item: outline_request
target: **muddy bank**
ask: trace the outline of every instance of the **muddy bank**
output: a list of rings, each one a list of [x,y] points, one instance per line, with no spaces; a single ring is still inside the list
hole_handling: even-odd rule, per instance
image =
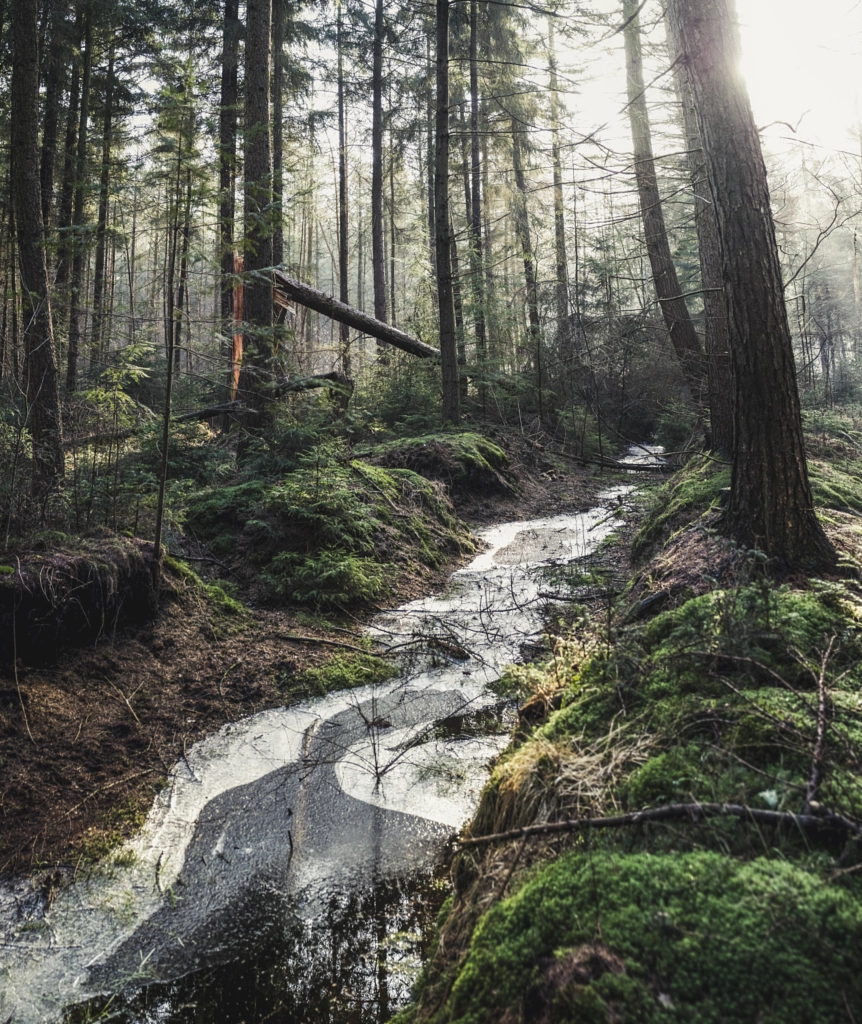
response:
[[[42,871],[48,898],[65,876],[98,857],[137,829],[171,767],[195,742],[232,720],[285,704],[333,684],[336,677],[364,671],[349,660],[364,657],[360,634],[364,619],[337,615],[324,619],[298,610],[242,607],[236,602],[214,601],[191,577],[167,570],[158,618],[144,625],[117,627],[93,646],[66,649],[55,667],[0,668],[0,872]],[[456,503],[461,516],[476,526],[506,519],[528,519],[540,514],[588,507],[607,479],[549,459],[525,438],[508,443],[510,463],[519,487],[518,496],[463,495]],[[392,599],[394,603],[428,592],[454,568],[451,558],[439,568],[406,578]],[[210,562],[193,562],[204,577],[221,566]],[[330,678],[320,672],[334,656],[342,660]]]

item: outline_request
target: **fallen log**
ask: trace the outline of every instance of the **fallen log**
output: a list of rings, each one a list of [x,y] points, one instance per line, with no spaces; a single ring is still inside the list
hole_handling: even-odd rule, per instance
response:
[[[370,336],[387,343],[393,347],[420,358],[438,358],[440,354],[438,350],[392,326],[381,322],[319,290],[290,277],[277,268],[273,273],[275,289],[291,300]],[[283,304],[277,299],[278,304]]]

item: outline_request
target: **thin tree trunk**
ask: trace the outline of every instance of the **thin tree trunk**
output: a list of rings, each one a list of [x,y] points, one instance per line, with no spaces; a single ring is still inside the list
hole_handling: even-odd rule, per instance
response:
[[[273,378],[275,352],[272,333],[273,313],[272,286],[268,271],[272,264],[271,174],[270,111],[271,0],[248,0],[245,53],[244,210],[244,320],[245,324],[244,351],[240,388],[247,396],[262,398]]]
[[[40,165],[41,200],[44,230],[49,233],[52,220],[55,163],[56,159],[61,100],[65,79],[65,58],[67,50],[67,26],[65,20],[66,6],[58,0],[54,0],[52,7],[50,48],[48,58]]]
[[[186,182],[182,224],[180,230],[182,240],[179,275],[176,300],[174,308],[174,332],[173,349],[176,369],[180,369],[182,346],[182,330],[184,314],[186,318],[186,340],[187,364],[189,360],[190,333],[188,319],[188,269],[191,229],[192,184],[191,167],[186,167]]]
[[[232,379],[234,371],[234,261],[235,175],[237,143],[238,60],[238,50],[241,27],[239,19],[239,0],[225,0],[222,43],[218,157],[219,163],[219,199],[218,236],[220,271],[220,331],[225,347],[224,365]]]
[[[531,239],[527,201],[527,190],[523,166],[519,127],[513,118],[512,123],[513,167],[518,197],[516,215],[516,227],[519,247],[522,255],[529,322],[529,331],[531,351],[530,355],[536,380],[536,391],[540,419],[544,419],[543,394],[543,376],[540,321],[539,314],[537,281]]]
[[[389,216],[390,232],[389,257],[390,320],[393,325],[397,325],[396,300],[396,214],[395,201],[395,177],[394,172],[395,154],[390,131],[389,176]]]
[[[730,501],[724,518],[724,530],[743,547],[762,549],[780,572],[796,569],[813,571],[835,568],[836,556],[815,515],[807,470],[795,366],[766,173],[759,136],[740,69],[740,48],[735,5],[731,0],[718,0],[705,6],[700,0],[672,0],[669,18],[675,51],[680,54],[688,71],[698,117],[711,196],[714,204],[720,243],[734,381],[734,434]]]
[[[274,265],[282,265],[284,255],[283,232],[283,111],[284,94],[284,45],[286,4],[289,0],[272,0],[273,8],[273,100],[272,123],[272,180],[274,219],[272,243],[272,261]]]
[[[470,139],[471,161],[470,245],[469,250],[474,312],[474,325],[477,359],[483,379],[486,359],[486,343],[485,284],[483,274],[482,215],[481,163],[479,124],[478,45],[478,0],[470,0],[470,13],[469,59],[470,63]],[[485,391],[483,382],[481,392],[482,405],[485,412]]]
[[[75,189],[75,174],[77,154],[77,133],[79,117],[81,66],[79,58],[74,56],[66,117],[64,148],[64,162],[58,216],[58,228],[59,250],[55,280],[56,294],[63,295],[68,285],[73,251],[73,241],[70,235]],[[83,28],[83,5],[78,5],[73,38],[76,49],[81,40]],[[61,302],[61,311],[65,304]]]
[[[555,294],[557,329],[557,343],[561,357],[566,360],[572,356],[572,338],[570,314],[569,289],[564,200],[562,178],[559,131],[560,125],[560,108],[558,90],[557,65],[554,41],[553,19],[548,19],[549,77],[552,129],[552,158],[556,267]]]
[[[349,222],[345,94],[343,52],[343,19],[342,0],[337,0],[337,50],[339,167],[339,298],[345,305],[349,305]],[[343,322],[340,326],[340,360],[342,372],[349,377],[351,370],[349,326]]]
[[[21,276],[24,331],[24,380],[28,409],[28,421],[33,443],[33,491],[42,494],[57,484],[64,474],[61,414],[43,234],[38,138],[39,115],[38,4],[35,0],[14,0],[12,9],[13,59],[11,94],[11,123],[14,159],[13,182]]]
[[[105,276],[112,140],[113,126],[114,78],[114,40],[112,39],[109,55],[102,137],[102,156],[100,178],[98,215],[96,234],[95,267],[94,277],[92,326],[90,347],[91,361],[99,360],[102,352],[103,336]]]
[[[627,67],[628,108],[633,140],[635,174],[640,201],[646,247],[652,270],[653,281],[668,333],[695,404],[702,408],[706,376],[702,347],[681,292],[669,245],[656,174],[643,74],[638,0],[623,0],[624,33]]]
[[[435,193],[435,225],[437,281],[443,401],[442,421],[460,425],[460,393],[457,354],[451,259],[451,236],[449,212],[449,21],[449,0],[436,0],[436,81],[437,93],[436,116]]]
[[[436,215],[435,188],[435,144],[433,124],[435,119],[434,104],[434,75],[431,56],[431,35],[430,30],[426,40],[426,62],[428,73],[426,96],[426,123],[427,127],[426,144],[426,206],[429,244],[431,279],[436,285],[436,234],[435,219]]]
[[[67,357],[66,390],[69,395],[77,389],[79,348],[82,315],[80,293],[84,270],[85,245],[82,236],[84,224],[85,180],[87,172],[87,153],[90,87],[93,51],[93,13],[91,3],[85,11],[84,48],[75,173],[74,205],[71,230],[75,236],[71,241],[72,252],[70,290],[70,318]]]
[[[387,322],[384,240],[383,205],[383,55],[384,13],[383,0],[376,0],[373,48],[372,106],[372,174],[371,191],[372,247],[372,263],[374,298],[374,313],[376,320]]]

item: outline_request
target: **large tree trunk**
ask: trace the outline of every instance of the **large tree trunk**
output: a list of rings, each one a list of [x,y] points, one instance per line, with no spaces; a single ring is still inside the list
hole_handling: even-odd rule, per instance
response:
[[[103,121],[102,144],[102,155],[100,179],[98,217],[97,221],[90,354],[91,362],[100,359],[103,345],[103,325],[107,237],[113,120],[114,88],[114,64],[115,60],[114,43],[112,38],[109,58]]]
[[[644,238],[655,288],[669,335],[693,399],[697,406],[702,406],[706,377],[702,347],[681,292],[669,245],[656,174],[643,74],[638,0],[623,0],[624,34],[627,68],[628,111],[632,130],[635,172],[644,229]]]
[[[371,186],[372,266],[375,318],[383,322],[387,322],[387,311],[385,273],[383,204],[383,108],[382,103],[384,13],[383,0],[376,0],[373,48],[372,106],[372,179]]]
[[[225,0],[223,28],[218,158],[219,162],[219,214],[220,304],[221,334],[226,341],[233,392],[236,386],[234,378],[234,259],[235,177],[237,141],[238,63],[238,48],[241,25],[239,19],[239,0]]]
[[[345,305],[349,304],[349,224],[345,95],[343,56],[343,22],[342,1],[338,0],[337,15],[337,70],[339,154],[339,238],[339,299]],[[351,365],[349,343],[349,325],[340,323],[340,360],[342,372],[346,375],[350,374]]]
[[[710,419],[709,445],[714,451],[728,455],[732,451],[733,431],[731,355],[729,350],[727,312],[722,282],[721,254],[714,206],[708,197],[709,191],[699,127],[690,83],[684,68],[677,65],[676,78],[683,117],[694,202],[703,295],[704,327]],[[677,55],[672,52],[671,56],[675,65]]]
[[[720,243],[734,381],[734,433],[731,494],[724,521],[725,531],[744,547],[763,549],[779,572],[793,569],[818,570],[833,568],[837,559],[815,515],[806,464],[796,373],[766,173],[759,137],[740,68],[740,50],[735,5],[731,0],[718,0],[705,6],[700,0],[671,0],[669,18],[676,52],[680,54],[689,75],[701,131],[703,150]]]
[[[244,208],[244,266],[245,272],[244,301],[244,349],[240,388],[247,400],[264,399],[273,379],[275,353],[273,339],[273,310],[271,276],[261,272],[272,266],[270,103],[271,0],[248,0],[245,57]]]
[[[24,332],[24,380],[28,409],[28,420],[33,442],[33,489],[39,495],[53,486],[63,477],[62,428],[43,230],[38,139],[39,112],[38,7],[36,0],[14,0],[12,8],[13,42],[13,63],[11,97],[11,121],[14,161],[14,198],[20,262]]]
[[[81,333],[82,310],[80,305],[86,247],[81,236],[84,223],[85,193],[85,179],[87,171],[87,157],[90,87],[93,51],[93,13],[91,4],[86,8],[85,17],[83,66],[82,70],[75,173],[74,205],[71,226],[73,237],[70,241],[71,252],[70,313],[67,358],[66,390],[69,395],[77,389],[79,345]]]
[[[435,218],[436,262],[443,400],[442,417],[444,422],[459,424],[461,418],[451,257],[451,234],[449,208],[449,0],[436,0],[437,24],[436,85],[437,89],[436,118],[435,189]]]

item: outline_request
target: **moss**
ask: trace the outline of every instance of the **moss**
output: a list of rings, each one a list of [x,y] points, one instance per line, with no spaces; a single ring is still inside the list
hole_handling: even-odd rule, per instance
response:
[[[334,690],[347,689],[383,682],[397,675],[398,668],[390,662],[376,656],[358,653],[336,654],[321,667],[306,670],[297,677],[296,683],[315,693],[324,694]]]
[[[730,470],[706,459],[693,459],[667,484],[654,494],[649,511],[633,542],[632,553],[636,562],[645,559],[682,527],[688,526],[718,504],[721,490],[730,485]]]
[[[8,576],[14,574],[14,567],[4,565],[0,565],[0,575]]]
[[[197,538],[206,542],[213,552],[222,557],[234,554],[236,549],[236,538],[245,523],[251,518],[266,489],[266,485],[262,481],[257,480],[232,486],[220,486],[207,489],[188,503],[184,519],[186,529]]]
[[[227,592],[228,584],[218,585],[205,583],[197,573],[186,563],[179,558],[164,555],[164,566],[175,576],[189,584],[193,590],[197,591],[216,611],[224,615],[240,617],[248,615],[248,610],[238,599]]]
[[[504,450],[482,435],[472,432],[453,432],[427,435],[385,443],[363,453],[364,457],[379,465],[413,470],[432,480],[440,480],[459,490],[481,490],[489,488],[498,492],[511,492],[514,487],[506,475],[509,461]]]
[[[519,1007],[534,1019],[565,1021],[623,1019],[641,1022],[677,1021],[701,1024],[758,1020],[775,1024],[827,1024],[862,1011],[862,906],[854,895],[790,864],[760,857],[744,864],[712,852],[671,856],[638,854],[601,858],[574,852],[543,870],[518,893],[490,911],[478,926],[448,1002],[435,1019],[461,1024],[482,1024],[501,1019],[507,1009]],[[568,991],[542,985],[557,965],[575,950],[602,942],[604,969],[584,970]]]

